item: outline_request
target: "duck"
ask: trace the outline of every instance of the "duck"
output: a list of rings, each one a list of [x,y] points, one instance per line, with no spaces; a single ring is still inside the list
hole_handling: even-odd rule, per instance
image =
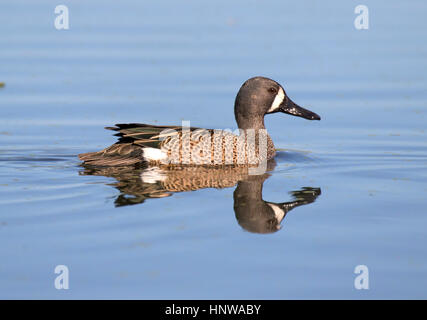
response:
[[[235,99],[234,108],[235,118],[238,128],[234,133],[229,130],[206,129],[187,126],[183,122],[182,126],[154,125],[138,123],[117,124],[113,127],[106,127],[105,129],[114,130],[119,138],[116,143],[100,151],[78,154],[84,165],[109,167],[110,166],[126,166],[139,164],[161,166],[219,166],[230,165],[235,166],[252,164],[256,165],[274,158],[276,151],[273,141],[266,130],[264,120],[265,115],[279,113],[283,113],[303,118],[309,120],[321,120],[319,115],[294,103],[288,96],[283,87],[276,81],[266,77],[258,76],[246,80],[240,88]]]

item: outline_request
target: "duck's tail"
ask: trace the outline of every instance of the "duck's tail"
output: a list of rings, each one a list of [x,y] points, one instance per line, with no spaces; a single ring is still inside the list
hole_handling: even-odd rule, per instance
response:
[[[107,148],[97,152],[91,152],[79,154],[78,157],[83,161],[85,165],[102,166],[124,166],[133,165],[139,163],[144,162],[143,151],[141,147],[130,143],[121,143],[119,144],[115,144]]]

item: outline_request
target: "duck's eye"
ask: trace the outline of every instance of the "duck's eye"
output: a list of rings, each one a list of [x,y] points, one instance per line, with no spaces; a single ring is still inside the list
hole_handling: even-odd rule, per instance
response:
[[[276,93],[277,91],[277,89],[273,87],[272,87],[267,90],[271,93]]]

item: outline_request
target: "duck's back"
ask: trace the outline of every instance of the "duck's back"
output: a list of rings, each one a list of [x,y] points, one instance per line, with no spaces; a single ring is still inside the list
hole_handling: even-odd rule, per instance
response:
[[[271,140],[267,134],[267,153],[260,152],[255,146],[259,140],[246,134],[238,131],[234,133],[229,130],[204,129],[193,127],[185,128],[178,126],[157,126],[133,123],[135,124],[118,124],[114,127],[107,127],[106,129],[117,131],[118,142],[101,151],[80,154],[79,156],[86,164],[100,166],[114,166],[131,165],[144,162],[160,165],[241,165],[256,164],[274,156],[274,147]]]

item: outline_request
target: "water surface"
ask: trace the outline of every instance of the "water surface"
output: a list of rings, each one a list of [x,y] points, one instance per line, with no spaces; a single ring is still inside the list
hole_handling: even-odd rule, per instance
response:
[[[370,29],[358,31],[353,26],[355,1],[297,2],[285,1],[217,1],[213,3],[160,1],[142,3],[138,1],[64,1],[70,12],[70,30],[60,32],[53,27],[55,2],[19,0],[4,4],[0,13],[0,81],[6,84],[0,91],[0,298],[139,298],[150,299],[223,298],[274,299],[297,298],[426,298],[427,274],[426,234],[427,224],[427,146],[426,137],[427,83],[425,2],[369,1]],[[267,115],[266,125],[279,151],[274,166],[265,177],[221,188],[204,188],[196,191],[166,192],[141,186],[137,171],[119,175],[109,172],[86,173],[76,154],[98,150],[114,142],[116,138],[102,127],[125,122],[176,124],[189,119],[192,126],[235,129],[233,105],[238,88],[247,78],[262,74],[282,83],[291,99],[323,116],[321,122],[312,122],[282,114]],[[254,216],[262,221],[265,204],[299,204],[288,212],[275,230],[248,223]],[[70,272],[70,290],[56,290],[54,284],[56,265],[67,265]],[[370,274],[369,290],[354,289],[354,267],[366,264]]]

